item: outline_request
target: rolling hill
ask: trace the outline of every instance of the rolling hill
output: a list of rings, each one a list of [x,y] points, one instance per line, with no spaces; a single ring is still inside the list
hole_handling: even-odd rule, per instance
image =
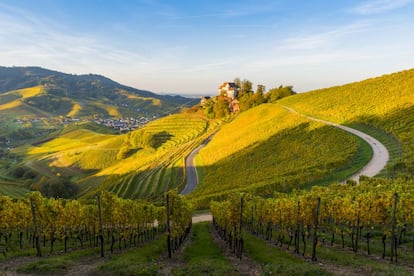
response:
[[[168,114],[177,112],[181,107],[193,105],[197,100],[178,96],[158,95],[149,91],[141,90],[119,84],[103,76],[91,74],[85,75],[75,75],[67,74],[37,67],[0,67],[0,107],[3,117],[12,116],[16,114],[23,116],[55,116],[88,117],[98,116],[109,117],[119,117]]]
[[[351,126],[365,132],[369,133],[387,146],[391,153],[391,162],[381,176],[394,177],[399,175],[414,176],[414,125],[414,69],[412,69],[340,86],[317,90],[282,99],[279,104],[291,107],[300,112],[316,117]]]
[[[154,121],[143,128],[122,135],[116,134],[103,127],[84,123],[56,130],[31,143],[14,149],[8,159],[10,164],[22,165],[28,170],[22,173],[19,184],[31,183],[31,171],[37,172],[34,188],[52,180],[68,180],[78,186],[78,196],[87,198],[102,189],[109,190],[124,198],[158,198],[163,191],[173,187],[182,187],[185,178],[183,161],[186,154],[214,130],[219,130],[210,143],[202,150],[197,158],[198,171],[201,179],[200,186],[189,196],[205,207],[211,198],[221,198],[234,191],[246,191],[268,195],[276,191],[286,191],[344,180],[358,170],[369,160],[372,153],[368,145],[360,139],[345,132],[287,111],[284,106],[291,107],[302,113],[358,128],[369,133],[387,145],[392,154],[390,164],[381,176],[392,177],[400,175],[413,176],[413,118],[414,98],[411,93],[414,69],[401,72],[343,86],[329,88],[291,96],[273,103],[263,104],[234,116],[226,123],[208,120],[201,112],[186,111]],[[45,88],[40,85],[6,92],[0,96],[12,106],[42,94]],[[10,183],[10,173],[4,181]],[[1,174],[7,174],[5,168]],[[11,123],[8,128],[14,127]]]
[[[140,129],[121,134],[112,131],[104,126],[85,122],[68,125],[13,149],[0,160],[0,193],[22,198],[29,187],[76,184],[79,200],[45,199],[35,192],[19,202],[2,196],[3,233],[16,233],[10,241],[5,238],[5,254],[1,255],[0,269],[7,272],[78,274],[88,269],[94,273],[155,274],[159,273],[220,274],[277,274],[412,275],[414,259],[412,247],[413,237],[414,116],[414,69],[355,83],[314,91],[285,98],[274,103],[265,103],[220,121],[207,120],[202,108],[197,107],[155,120]],[[391,150],[392,156],[389,166],[381,175],[392,179],[362,177],[359,186],[351,181],[344,185],[331,183],[344,179],[364,165],[371,155],[370,149],[364,141],[342,130],[289,111],[287,106],[301,113],[351,126],[375,136]],[[172,188],[181,189],[185,178],[183,157],[213,133],[213,138],[200,152],[196,161],[201,182],[195,191],[185,198],[171,192],[166,207],[157,207],[147,201],[121,199],[110,193],[102,193],[100,197],[94,197],[100,190],[108,190],[120,197],[159,200],[164,192]],[[34,254],[33,239],[25,237],[23,229],[30,229],[30,213],[35,218],[35,208],[28,203],[35,202],[44,243],[37,238],[38,252],[50,250],[49,257],[18,263],[12,257]],[[22,101],[41,95],[45,87],[38,85],[3,93],[4,109],[21,108]],[[214,225],[198,224],[187,232],[192,206],[211,209]],[[183,250],[174,250],[174,259],[166,261],[166,241],[176,249],[187,233],[191,235]],[[100,219],[101,247],[109,257],[98,257],[98,239],[95,231]],[[59,253],[52,254],[54,237],[59,237],[55,246]],[[65,255],[61,255],[68,242],[70,251]],[[243,261],[247,266],[239,270]],[[241,258],[231,257],[234,253]]]

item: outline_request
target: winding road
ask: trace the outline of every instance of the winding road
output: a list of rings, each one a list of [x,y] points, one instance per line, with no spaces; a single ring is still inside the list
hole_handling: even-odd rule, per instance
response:
[[[211,140],[214,137],[215,133],[214,133],[208,137],[203,143],[192,151],[191,152],[186,158],[185,162],[186,168],[186,185],[184,189],[181,192],[182,195],[186,195],[192,192],[198,184],[198,175],[195,162],[195,157],[203,147],[205,147]]]
[[[373,155],[371,160],[359,171],[355,174],[348,178],[349,179],[359,182],[359,177],[362,175],[372,177],[378,174],[386,165],[389,159],[389,153],[386,147],[380,142],[376,139],[369,135],[355,129],[327,121],[304,115],[289,107],[282,106],[289,111],[297,114],[311,120],[319,122],[339,128],[357,136],[363,139],[369,144],[373,151]]]
[[[372,177],[378,174],[386,165],[389,159],[389,152],[383,144],[373,137],[358,130],[352,128],[316,118],[299,113],[295,110],[286,106],[282,107],[293,113],[295,113],[308,119],[339,128],[357,136],[361,138],[367,142],[373,150],[373,154],[372,158],[360,171],[348,178],[357,182],[358,182],[361,175]],[[195,161],[194,159],[198,152],[209,143],[215,134],[215,133],[210,136],[199,146],[192,151],[186,158],[186,175],[187,179],[185,188],[180,193],[184,195],[191,193],[198,184],[198,176]]]
[[[284,106],[282,107],[293,113],[295,113],[308,119],[336,127],[355,135],[366,141],[371,147],[373,151],[372,159],[358,172],[347,179],[349,179],[358,182],[361,175],[372,177],[378,174],[386,165],[389,159],[389,153],[385,146],[376,139],[369,135],[355,129],[316,118],[302,114],[291,108]],[[194,159],[198,152],[209,143],[216,133],[215,133],[210,136],[199,146],[192,151],[186,158],[185,165],[186,163],[186,173],[187,179],[185,188],[180,193],[184,195],[191,193],[198,184],[198,176],[195,161]],[[192,219],[194,224],[195,223],[206,221],[212,221],[212,216],[210,212],[206,213],[194,215]]]

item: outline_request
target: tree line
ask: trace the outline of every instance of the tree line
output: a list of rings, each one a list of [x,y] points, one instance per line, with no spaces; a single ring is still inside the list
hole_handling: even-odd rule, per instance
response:
[[[253,83],[247,79],[242,80],[239,78],[235,78],[234,81],[238,88],[238,93],[236,98],[238,102],[238,109],[236,110],[244,111],[264,103],[273,103],[282,98],[296,94],[292,86],[285,86],[281,85],[278,87],[272,88],[267,91],[265,86],[259,83],[256,90],[253,89]],[[233,112],[232,107],[232,99],[228,98],[223,95],[219,95],[212,98],[203,104],[205,109],[205,114],[209,119],[218,118],[223,118],[229,115]]]

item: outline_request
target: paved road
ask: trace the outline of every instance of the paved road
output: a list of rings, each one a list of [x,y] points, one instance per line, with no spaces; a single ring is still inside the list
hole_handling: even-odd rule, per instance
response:
[[[185,161],[186,169],[186,178],[187,178],[185,187],[181,192],[182,195],[186,195],[192,192],[198,184],[198,176],[195,161],[195,157],[203,147],[205,147],[211,140],[215,134],[215,133],[211,135],[201,144],[201,145],[196,148],[187,156]]]
[[[358,136],[367,142],[371,147],[373,151],[373,155],[371,160],[358,172],[349,178],[358,182],[359,180],[359,176],[363,175],[367,176],[372,177],[378,174],[386,165],[389,159],[389,153],[385,146],[376,139],[362,132],[352,128],[337,124],[327,121],[304,115],[299,113],[293,109],[285,106],[282,106],[286,109],[294,113],[296,113],[309,119],[316,121],[342,129],[348,132]]]

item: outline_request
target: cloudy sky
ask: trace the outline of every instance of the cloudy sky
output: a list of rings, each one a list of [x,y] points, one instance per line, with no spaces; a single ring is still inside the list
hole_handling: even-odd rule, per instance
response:
[[[79,0],[0,0],[0,66],[39,66],[63,72],[79,74],[92,73],[101,74],[123,84],[160,93],[195,94],[214,94],[222,81],[231,81],[236,77],[250,79],[254,85],[262,84],[269,88],[281,85],[293,85],[295,90],[299,92],[355,81],[414,67],[414,0],[242,0],[238,1],[214,0],[133,0],[129,1]]]

